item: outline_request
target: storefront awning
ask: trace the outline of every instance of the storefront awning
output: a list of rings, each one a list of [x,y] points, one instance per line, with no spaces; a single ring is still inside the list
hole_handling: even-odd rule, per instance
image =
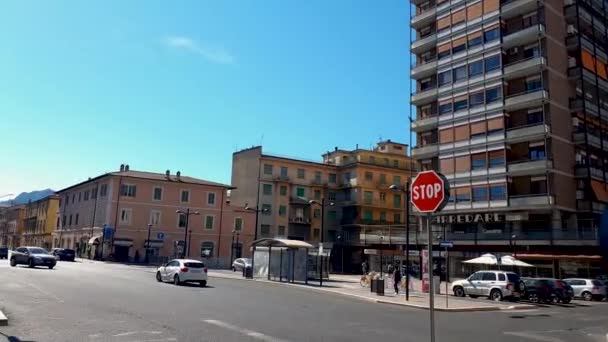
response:
[[[261,247],[273,247],[294,248],[314,248],[314,246],[306,242],[299,240],[282,239],[264,238],[265,239],[260,239],[252,242],[251,245]]]
[[[100,241],[101,236],[93,236],[93,237],[89,239],[88,244],[93,245],[99,244],[99,239]]]
[[[608,190],[605,186],[604,183],[598,181],[592,180],[591,183],[592,188],[595,195],[598,201],[604,202],[608,202]]]
[[[569,255],[547,254],[522,254],[518,253],[517,256],[518,259],[533,260],[600,260],[603,258],[598,255]]]

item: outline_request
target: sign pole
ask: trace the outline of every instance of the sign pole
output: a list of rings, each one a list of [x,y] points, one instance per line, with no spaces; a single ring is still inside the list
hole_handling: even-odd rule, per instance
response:
[[[426,218],[427,228],[428,248],[428,252],[429,256],[427,262],[428,262],[429,282],[429,302],[430,324],[430,342],[435,342],[435,331],[434,327],[435,323],[434,312],[434,286],[433,263],[432,239],[431,222],[431,213],[427,213]]]
[[[449,276],[448,278],[449,272],[449,266],[448,247],[446,244],[445,249],[445,260],[446,266],[445,285],[445,290],[446,306],[446,310],[448,307],[448,282]]]

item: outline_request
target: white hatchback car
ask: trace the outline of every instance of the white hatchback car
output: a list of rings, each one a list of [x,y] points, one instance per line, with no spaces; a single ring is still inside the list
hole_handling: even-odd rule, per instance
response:
[[[157,282],[170,281],[177,285],[189,282],[194,282],[199,283],[200,286],[204,287],[207,283],[207,269],[203,263],[197,260],[185,259],[174,259],[163,265],[158,268],[156,274],[156,278]]]

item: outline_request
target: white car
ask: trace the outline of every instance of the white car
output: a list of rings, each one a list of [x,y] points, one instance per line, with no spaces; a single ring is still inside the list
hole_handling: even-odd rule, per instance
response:
[[[202,287],[206,286],[207,282],[207,269],[203,263],[197,260],[185,259],[174,259],[163,265],[158,268],[156,274],[156,281],[161,282],[168,281],[172,282],[176,285],[189,282],[197,282]]]
[[[236,258],[232,264],[232,270],[236,272],[237,271],[241,271],[246,267],[251,267],[251,265],[252,263],[250,258]]]
[[[474,299],[481,296],[489,298],[496,301],[500,301],[504,298],[508,298],[512,300],[516,300],[521,297],[524,288],[521,279],[516,273],[503,271],[477,271],[466,279],[452,282],[452,290],[455,296],[462,297],[468,295]]]

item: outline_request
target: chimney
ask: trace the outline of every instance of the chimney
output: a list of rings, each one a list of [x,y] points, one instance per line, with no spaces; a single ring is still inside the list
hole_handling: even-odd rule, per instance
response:
[[[122,164],[120,166],[120,172],[123,172],[125,168],[125,166],[126,165]]]
[[[338,147],[336,145],[335,150],[336,151],[338,151]]]
[[[124,170],[125,171],[129,171],[129,166],[130,165],[126,164]]]
[[[165,173],[167,179],[170,179],[170,170],[167,169]]]
[[[359,148],[359,145],[357,143],[356,145],[356,150],[360,149]]]
[[[180,171],[177,171],[176,176],[177,180],[182,180],[180,179],[181,173]]]

